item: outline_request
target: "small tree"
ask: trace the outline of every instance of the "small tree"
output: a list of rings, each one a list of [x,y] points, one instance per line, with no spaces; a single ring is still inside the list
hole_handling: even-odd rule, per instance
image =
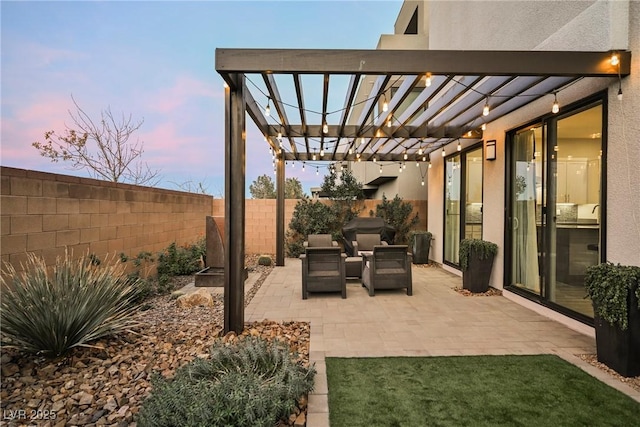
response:
[[[253,199],[275,199],[277,195],[274,182],[270,176],[265,174],[258,177],[250,186],[249,190]],[[290,199],[300,199],[304,197],[304,195],[300,181],[296,178],[287,178],[285,181],[285,198]]]
[[[405,202],[396,194],[393,200],[389,201],[383,193],[382,202],[376,206],[376,212],[375,216],[383,218],[389,224],[396,228],[396,233],[394,239],[394,243],[399,244],[407,244],[407,237],[409,232],[414,226],[418,224],[419,220],[417,212],[412,218],[413,205],[409,202]]]
[[[304,197],[296,204],[287,234],[287,252],[289,257],[297,257],[304,251],[303,242],[309,234],[319,234],[334,233],[333,229],[335,222],[332,209],[324,203],[317,201],[313,201],[306,197]]]
[[[272,199],[276,198],[276,193],[274,184],[272,178],[265,174],[258,177],[250,186],[249,190],[253,199]]]
[[[362,208],[362,201],[364,198],[364,194],[361,183],[359,183],[350,170],[343,170],[339,178],[335,169],[330,169],[330,174],[325,176],[321,189],[328,197],[332,201],[331,208],[336,222],[333,227],[334,238],[340,237],[342,225],[358,216]]]
[[[65,130],[60,135],[53,130],[44,133],[45,143],[35,142],[31,144],[39,151],[42,156],[50,158],[52,162],[64,161],[71,163],[73,169],[77,170],[86,169],[93,177],[113,182],[127,182],[139,185],[156,185],[159,181],[159,170],[151,170],[147,164],[141,161],[143,150],[143,142],[137,140],[133,142],[129,139],[143,125],[143,120],[134,122],[131,115],[127,116],[123,115],[118,120],[108,108],[102,111],[100,120],[97,124],[78,104],[72,96],[75,112],[68,110],[74,126],[65,126]]]

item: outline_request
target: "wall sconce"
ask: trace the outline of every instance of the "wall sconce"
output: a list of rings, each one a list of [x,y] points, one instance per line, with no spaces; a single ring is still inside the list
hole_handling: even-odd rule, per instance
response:
[[[485,159],[489,161],[497,160],[496,159],[496,140],[487,140],[485,146]]]

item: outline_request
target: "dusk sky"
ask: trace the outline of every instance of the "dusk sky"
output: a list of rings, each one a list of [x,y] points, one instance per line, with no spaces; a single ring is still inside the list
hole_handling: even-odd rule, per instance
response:
[[[31,146],[34,141],[44,142],[43,133],[49,130],[64,131],[65,124],[72,124],[67,110],[73,109],[71,95],[92,118],[99,118],[100,111],[109,107],[115,115],[126,114],[145,121],[136,136],[145,143],[143,160],[153,169],[161,169],[162,180],[158,187],[177,188],[177,184],[203,182],[213,196],[222,197],[224,189],[224,97],[222,80],[213,67],[215,48],[321,48],[374,49],[381,34],[391,34],[402,0],[388,1],[221,1],[177,2],[147,1],[57,2],[1,1],[2,150],[0,163],[5,166],[88,177],[87,172],[70,170],[64,163],[52,163]],[[247,187],[260,174],[273,175],[268,146],[248,117],[247,158]],[[304,173],[298,168],[286,170],[286,177],[297,176],[306,190],[320,183],[324,170],[318,176],[308,168]],[[295,95],[282,93],[283,100],[295,103]]]

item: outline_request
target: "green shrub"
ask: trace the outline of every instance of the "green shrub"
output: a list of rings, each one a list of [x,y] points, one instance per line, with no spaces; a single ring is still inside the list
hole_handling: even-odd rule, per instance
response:
[[[274,426],[278,420],[289,416],[294,408],[296,399],[312,390],[315,371],[314,367],[306,368],[293,361],[288,348],[284,344],[270,343],[258,338],[247,338],[232,346],[226,346],[220,342],[213,346],[210,359],[197,359],[179,369],[172,380],[156,376],[152,378],[153,389],[151,395],[144,401],[137,420],[138,426]]]
[[[200,269],[202,257],[206,254],[205,240],[203,239],[194,244],[179,246],[174,242],[165,250],[158,255],[158,261],[157,270],[159,276],[165,274],[169,276],[188,275],[196,272]]]
[[[287,240],[286,244],[287,250],[287,255],[291,257],[297,257],[304,252],[303,242],[309,234],[318,234],[335,233],[334,227],[335,221],[335,217],[333,212],[330,207],[325,204],[318,201],[314,201],[308,198],[303,198],[296,203],[287,234]]]
[[[595,311],[603,320],[624,330],[628,329],[628,310],[629,304],[628,300],[630,292],[635,292],[640,309],[640,266],[626,266],[607,262],[588,267],[585,282],[587,292],[593,303]]]
[[[270,256],[266,255],[261,255],[258,259],[258,265],[269,266],[273,265],[272,264],[272,260]]]
[[[394,240],[394,244],[408,244],[407,238],[409,232],[419,221],[418,214],[411,216],[413,209],[413,205],[408,202],[404,202],[402,198],[397,195],[390,201],[383,193],[382,202],[376,206],[376,212],[375,216],[383,218],[385,221],[396,229]]]
[[[481,260],[496,256],[499,247],[494,243],[479,239],[464,239],[460,242],[459,251],[459,260],[462,270],[466,270],[472,253],[478,256]]]
[[[25,351],[55,357],[63,355],[75,346],[83,346],[96,339],[123,331],[135,324],[133,317],[136,311],[135,301],[139,292],[136,281],[127,280],[123,265],[107,261],[97,264],[91,256],[87,255],[75,260],[66,252],[64,259],[58,258],[54,267],[49,271],[43,259],[29,253],[23,272],[18,273],[12,265],[6,264],[6,273],[1,276],[2,298],[0,315],[2,344]],[[4,277],[12,277],[12,284],[7,283]]]

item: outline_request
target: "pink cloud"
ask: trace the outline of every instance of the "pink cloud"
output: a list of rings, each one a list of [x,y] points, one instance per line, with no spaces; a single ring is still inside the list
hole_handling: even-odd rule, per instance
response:
[[[212,99],[216,98],[223,99],[224,95],[223,89],[216,90],[215,85],[211,82],[206,82],[186,75],[176,77],[176,79],[173,86],[166,88],[151,96],[149,101],[149,105],[151,109],[159,113],[168,114],[181,110],[184,106],[194,102],[195,99],[203,98]]]

